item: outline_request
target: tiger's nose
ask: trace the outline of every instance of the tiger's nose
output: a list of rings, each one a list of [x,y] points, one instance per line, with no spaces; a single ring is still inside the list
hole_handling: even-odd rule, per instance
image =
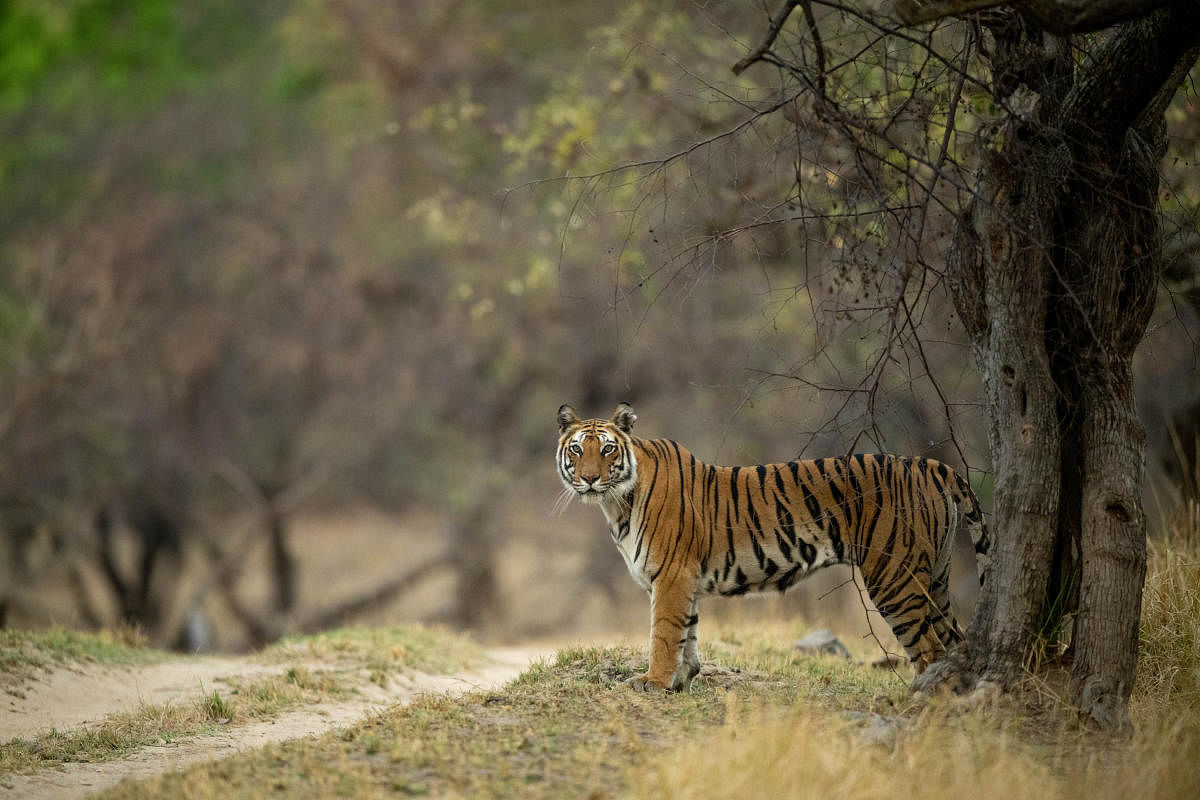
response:
[[[590,485],[591,484],[599,480],[600,476],[598,472],[593,474],[585,474],[581,473],[580,476],[581,480]]]

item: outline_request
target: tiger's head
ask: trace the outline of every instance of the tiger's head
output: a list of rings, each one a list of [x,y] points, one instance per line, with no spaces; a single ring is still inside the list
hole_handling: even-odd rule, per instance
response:
[[[581,420],[571,406],[563,404],[559,409],[557,417],[559,430],[557,457],[559,475],[567,491],[577,493],[584,503],[595,504],[606,498],[621,500],[632,488],[636,480],[636,463],[633,453],[630,433],[637,418],[629,404],[620,403],[610,420],[593,419]]]

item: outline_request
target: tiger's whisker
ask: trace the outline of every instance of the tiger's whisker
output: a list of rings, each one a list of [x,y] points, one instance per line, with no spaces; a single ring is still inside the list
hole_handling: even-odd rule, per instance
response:
[[[564,489],[556,499],[551,510],[551,515],[561,515],[570,504],[576,493],[570,489]]]

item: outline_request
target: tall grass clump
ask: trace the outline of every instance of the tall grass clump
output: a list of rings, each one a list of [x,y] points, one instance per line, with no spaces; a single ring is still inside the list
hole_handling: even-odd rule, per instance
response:
[[[1200,709],[1200,502],[1192,498],[1182,505],[1161,536],[1152,538],[1149,544],[1147,575],[1143,595],[1138,673],[1134,697],[1135,709],[1142,706],[1144,715],[1164,713],[1173,716],[1176,709]]]
[[[1018,701],[973,709],[956,700],[882,718],[864,728],[861,715],[828,713],[798,704],[791,710],[765,709],[733,713],[704,740],[677,749],[632,777],[636,798],[705,798],[719,785],[724,796],[767,796],[873,798],[914,791],[934,800],[1040,799],[1125,800],[1132,798],[1194,799],[1200,797],[1200,597],[1200,502],[1185,504],[1166,530],[1150,539],[1141,623],[1138,677],[1130,704],[1136,733],[1129,741],[1092,734],[1065,718],[1055,720]]]

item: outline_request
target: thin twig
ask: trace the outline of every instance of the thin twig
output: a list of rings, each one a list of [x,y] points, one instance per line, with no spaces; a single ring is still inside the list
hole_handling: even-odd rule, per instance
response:
[[[796,6],[800,4],[800,0],[786,0],[782,7],[778,10],[772,19],[765,37],[753,51],[733,65],[731,69],[735,75],[739,75],[750,66],[760,60],[773,44],[784,24]]]

